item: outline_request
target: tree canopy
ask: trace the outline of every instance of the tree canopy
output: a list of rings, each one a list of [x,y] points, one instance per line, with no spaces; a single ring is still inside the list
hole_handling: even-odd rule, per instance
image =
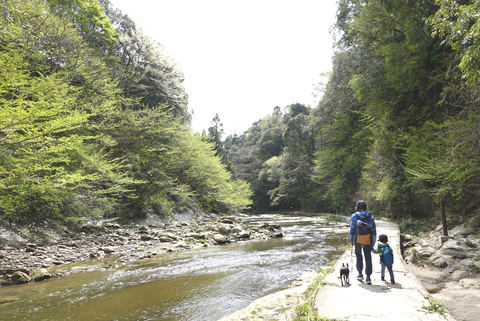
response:
[[[183,85],[184,75],[162,45],[149,37],[128,16],[112,6],[108,0],[0,0],[0,217],[22,222],[113,217],[130,218],[152,214],[166,215],[185,210],[220,212],[236,212],[250,207],[254,211],[262,211],[301,208],[307,211],[324,211],[333,204],[349,212],[358,198],[365,199],[371,208],[396,218],[431,215],[442,201],[451,213],[464,214],[480,206],[480,163],[478,85],[480,55],[478,48],[478,1],[425,0],[340,0],[332,32],[335,38],[333,68],[316,94],[322,98],[315,107],[298,103],[276,107],[242,134],[225,135],[219,114],[215,115],[208,133],[198,134],[189,130],[188,96]]]
[[[249,184],[233,177],[215,153],[215,147],[189,129],[189,116],[187,110],[187,96],[182,85],[183,75],[171,57],[163,51],[163,47],[146,36],[127,16],[112,8],[108,1],[84,0],[55,1],[20,0],[14,1],[0,0],[1,11],[0,32],[0,217],[16,222],[48,224],[51,220],[74,220],[111,218],[115,217],[130,218],[154,214],[166,216],[186,210],[230,213],[246,208],[251,204]]]
[[[445,200],[450,210],[458,214],[468,213],[480,205],[479,173],[478,80],[478,1],[422,0],[397,1],[391,0],[340,0],[338,4],[337,19],[332,31],[335,38],[333,68],[320,92],[320,103],[312,108],[293,105],[285,108],[285,114],[281,114],[280,108],[253,125],[239,141],[238,146],[230,149],[229,158],[235,166],[234,174],[250,182],[254,190],[254,207],[268,209],[300,206],[307,210],[325,211],[332,204],[351,211],[357,198],[367,199],[370,208],[398,218],[430,215],[435,212],[440,201]]]

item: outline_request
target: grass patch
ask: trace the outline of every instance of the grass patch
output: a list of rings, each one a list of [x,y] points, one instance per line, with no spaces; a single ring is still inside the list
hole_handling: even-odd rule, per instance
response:
[[[444,316],[446,312],[445,308],[442,303],[436,300],[429,300],[429,305],[426,305],[422,306],[422,309],[427,311],[440,313],[443,317]]]
[[[411,254],[411,259],[410,259],[412,263],[417,264],[423,262],[423,258],[422,257],[415,248],[411,247],[413,248],[409,248],[406,250],[406,254],[410,256]]]
[[[343,248],[346,250],[354,251],[352,249],[353,246],[348,242],[349,243],[342,243]]]
[[[323,280],[327,274],[331,271],[337,260],[331,262],[327,268],[323,269],[319,269],[317,272],[320,274],[317,278],[305,291],[305,299],[303,303],[295,308],[295,313],[293,321],[329,321],[329,319],[324,317],[320,317],[315,314],[314,309],[314,302],[317,291],[320,286],[323,286]]]
[[[251,315],[254,316],[258,314],[261,310],[261,308],[257,308],[257,309],[251,311]]]

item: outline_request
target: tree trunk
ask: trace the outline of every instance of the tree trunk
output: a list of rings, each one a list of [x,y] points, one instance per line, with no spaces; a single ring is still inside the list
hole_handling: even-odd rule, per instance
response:
[[[445,197],[442,197],[441,202],[440,200],[441,213],[443,228],[443,234],[444,236],[448,236],[447,225],[445,210]]]

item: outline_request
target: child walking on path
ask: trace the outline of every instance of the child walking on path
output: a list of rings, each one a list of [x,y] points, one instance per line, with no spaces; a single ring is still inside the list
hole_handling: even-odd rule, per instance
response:
[[[395,284],[394,276],[393,271],[393,252],[388,242],[388,236],[384,234],[379,236],[378,243],[376,249],[372,249],[372,252],[380,255],[381,273],[381,280],[385,282],[385,269],[387,268],[389,272],[391,284]]]

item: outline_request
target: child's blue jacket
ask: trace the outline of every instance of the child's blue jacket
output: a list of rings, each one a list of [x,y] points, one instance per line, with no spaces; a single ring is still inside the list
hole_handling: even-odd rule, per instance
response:
[[[372,248],[374,247],[376,240],[376,227],[374,218],[370,211],[359,211],[351,215],[350,224],[350,242],[354,242],[355,240],[356,226],[356,222],[358,219],[368,217],[366,216],[371,215],[370,223],[372,227],[371,238],[371,244]]]

